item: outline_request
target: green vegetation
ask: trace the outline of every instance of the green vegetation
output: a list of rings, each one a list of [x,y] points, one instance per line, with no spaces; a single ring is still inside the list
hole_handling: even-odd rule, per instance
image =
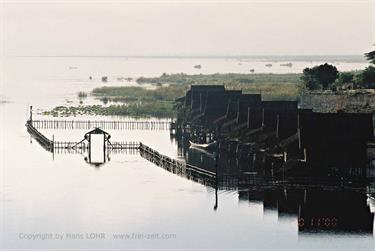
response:
[[[179,86],[174,85],[166,87],[160,87],[151,90],[140,87],[103,87],[97,88],[92,91],[92,95],[98,98],[105,104],[109,102],[118,102],[124,104],[112,104],[108,106],[96,105],[83,106],[81,105],[76,107],[72,106],[59,106],[54,108],[53,110],[44,112],[45,115],[60,116],[94,115],[115,116],[151,117],[173,117],[175,113],[173,106],[176,98],[185,94],[187,86]],[[87,94],[83,92],[80,92],[79,99],[82,95],[81,93]]]
[[[354,74],[351,72],[340,72],[337,79],[336,78],[335,85],[337,87],[344,87],[344,85],[349,84],[350,84],[354,83]]]
[[[348,89],[370,89],[375,88],[375,67],[370,65],[362,71],[354,72],[338,72],[336,67],[328,64],[324,64],[310,68],[305,68],[302,75],[301,80],[304,88],[308,90],[327,90]]]
[[[177,84],[181,85],[206,84],[225,84],[223,85],[232,84],[282,84],[287,83],[296,84],[300,81],[301,74],[273,74],[269,73],[263,74],[239,74],[235,73],[219,74],[220,73],[204,75],[202,74],[192,75],[188,75],[183,73],[177,74],[164,74],[159,77],[149,78],[140,77],[136,81],[141,84],[145,83],[162,84]]]
[[[91,115],[114,116],[121,116],[144,117],[173,117],[174,115],[173,104],[169,102],[152,103],[138,104],[135,103],[127,105],[112,105],[108,106],[94,105],[73,107],[59,106],[50,111],[47,111],[42,114],[46,115],[51,115],[55,117],[65,117],[81,115]]]
[[[356,77],[356,81],[359,85],[364,87],[367,88],[375,88],[375,67],[371,65],[365,69],[362,73],[357,76]],[[371,63],[369,64],[375,64],[375,50],[364,54],[366,58],[369,62]]]
[[[303,74],[301,78],[302,81],[305,87],[309,90],[329,89],[338,77],[339,73],[336,67],[332,65],[326,63],[321,65],[312,67],[313,68],[306,68],[303,70]]]
[[[365,88],[375,88],[375,67],[370,65],[366,68],[359,74],[355,77],[355,81],[358,86]]]
[[[173,74],[170,75],[164,74],[156,78],[138,78],[137,83],[150,83],[154,85],[155,89],[148,89],[141,87],[104,87],[96,88],[92,91],[91,95],[102,101],[105,105],[80,106],[74,107],[59,106],[50,111],[45,112],[46,115],[59,116],[98,115],[111,115],[126,116],[145,117],[149,116],[160,117],[170,117],[175,115],[174,106],[174,100],[179,97],[184,96],[192,84],[205,84],[209,85],[218,84],[224,84],[227,90],[241,90],[245,93],[261,93],[264,100],[296,100],[299,94],[299,83],[301,74],[221,74],[201,75]],[[79,92],[77,97],[81,100],[89,95],[84,92]],[[108,105],[109,102],[115,102],[120,104],[112,104]]]
[[[371,64],[375,64],[375,50],[367,53],[365,53],[366,60],[367,59]]]
[[[188,87],[188,86],[171,85],[167,87],[158,87],[154,89],[146,89],[142,87],[103,87],[97,88],[92,91],[92,94],[101,100],[105,105],[109,102],[115,102],[124,103],[127,105],[111,105],[108,107],[101,107],[101,108],[97,115],[109,115],[132,116],[139,116],[170,117],[174,115],[174,108],[173,110],[174,100],[178,97],[184,95]]]
[[[355,73],[349,72],[338,72],[336,67],[332,65],[325,63],[325,64],[313,67],[314,68],[306,68],[303,70],[303,74],[301,78],[304,88],[308,90],[325,90],[329,89],[333,90],[342,89],[347,89],[350,85],[349,89],[375,89],[375,67],[371,65],[367,67],[362,71],[356,72]],[[375,64],[375,50],[364,54],[366,58],[371,64]]]
[[[223,84],[227,89],[234,89],[241,90],[245,93],[261,93],[265,100],[296,100],[299,93],[299,85],[302,74],[241,74],[229,73],[227,74],[193,75],[182,74],[163,74],[162,76],[153,78],[142,78],[137,79],[137,83],[166,84],[170,84],[170,86],[165,88],[183,86],[185,91],[189,85],[199,84],[212,85],[219,85]],[[177,95],[181,97],[184,93]]]
[[[178,97],[184,95],[188,87],[189,86],[171,85],[167,87],[159,87],[155,89],[146,89],[142,87],[102,87],[94,89],[92,92],[93,95],[99,98],[104,102],[104,100],[115,102],[136,102],[145,101],[149,102],[160,101],[174,101]]]
[[[291,100],[289,101],[297,100],[300,92],[299,84],[287,83],[281,84],[273,83],[261,84],[255,83],[253,84],[225,84],[226,89],[231,90],[241,90],[245,93],[261,94],[263,100]]]

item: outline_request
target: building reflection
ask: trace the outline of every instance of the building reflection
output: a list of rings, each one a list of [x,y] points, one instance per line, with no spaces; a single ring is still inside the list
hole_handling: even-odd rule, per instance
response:
[[[325,232],[359,234],[373,234],[374,213],[370,208],[368,196],[364,193],[355,191],[344,190],[326,191],[319,189],[308,189],[275,189],[255,190],[239,191],[239,201],[245,201],[252,202],[256,201],[263,204],[264,213],[271,212],[276,212],[279,218],[288,217],[295,218],[298,225],[298,230],[300,234],[309,233],[320,233]]]
[[[369,199],[366,193],[365,185],[357,190],[340,188],[324,189],[324,186],[313,188],[301,185],[300,187],[277,186],[265,188],[257,183],[252,186],[241,187],[241,174],[244,171],[256,171],[257,175],[263,177],[267,175],[266,171],[263,172],[250,162],[235,158],[228,153],[217,153],[218,159],[215,163],[214,153],[199,151],[189,148],[189,144],[180,138],[177,142],[179,154],[184,156],[187,163],[201,167],[213,171],[216,163],[218,167],[217,189],[235,189],[241,188],[238,192],[239,201],[252,203],[263,204],[263,210],[264,214],[275,212],[279,219],[288,218],[294,218],[298,228],[299,234],[329,232],[335,233],[366,234],[373,234],[374,216],[374,210],[370,210]],[[232,177],[230,183],[221,177],[227,175],[238,174],[237,178]],[[375,206],[375,200],[371,198],[371,203]]]

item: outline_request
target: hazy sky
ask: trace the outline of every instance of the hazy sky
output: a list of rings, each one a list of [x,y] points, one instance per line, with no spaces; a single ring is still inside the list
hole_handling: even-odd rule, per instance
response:
[[[361,54],[375,48],[373,44],[375,39],[375,0],[327,0],[293,1],[289,0],[237,1],[124,1],[52,0],[32,0],[28,1],[10,0],[1,0],[1,35],[0,39],[2,55],[164,55],[168,56],[181,55],[270,55]]]

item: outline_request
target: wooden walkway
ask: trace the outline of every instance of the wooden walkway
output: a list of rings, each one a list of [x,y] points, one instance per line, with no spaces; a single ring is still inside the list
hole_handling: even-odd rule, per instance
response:
[[[58,155],[61,154],[61,155],[66,154],[83,154],[88,153],[88,148],[57,148],[57,147],[53,149],[53,153]],[[114,155],[120,154],[129,155],[138,155],[139,153],[139,148],[121,148],[123,149],[118,148],[116,149],[110,149],[108,153],[107,151],[107,154]]]
[[[83,142],[79,142],[61,141],[54,141],[52,142],[54,150],[55,149],[82,149],[87,150],[89,149],[89,145],[87,143]],[[135,149],[139,149],[139,142],[115,141],[117,142],[111,142],[108,144],[106,144],[106,149],[110,150],[114,150]]]
[[[168,130],[173,128],[174,124],[170,121],[140,121],[136,120],[122,121],[116,121],[94,120],[33,120],[32,123],[35,128],[40,129],[61,129],[65,130],[78,129],[87,129],[85,130],[96,128],[116,130]]]
[[[192,171],[196,173],[198,173],[207,177],[216,177],[216,173],[188,164],[184,161],[176,160],[169,157],[160,153],[148,146],[141,143],[139,145],[139,150],[142,156],[143,157],[149,160],[159,166],[161,166],[165,168],[173,168],[180,173],[186,173]]]
[[[42,147],[48,151],[53,151],[53,141],[49,139],[37,130],[33,125],[33,124],[29,119],[26,123],[26,126],[27,130],[33,138],[34,138],[40,143]]]

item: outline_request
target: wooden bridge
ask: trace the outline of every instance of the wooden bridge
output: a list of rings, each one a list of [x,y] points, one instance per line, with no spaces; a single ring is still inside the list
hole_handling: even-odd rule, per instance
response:
[[[168,120],[162,121],[151,121],[129,120],[130,121],[122,120],[117,121],[95,120],[32,120],[33,126],[38,129],[61,129],[65,130],[72,129],[87,129],[85,130],[96,128],[116,130],[169,130],[174,128],[174,123]]]

